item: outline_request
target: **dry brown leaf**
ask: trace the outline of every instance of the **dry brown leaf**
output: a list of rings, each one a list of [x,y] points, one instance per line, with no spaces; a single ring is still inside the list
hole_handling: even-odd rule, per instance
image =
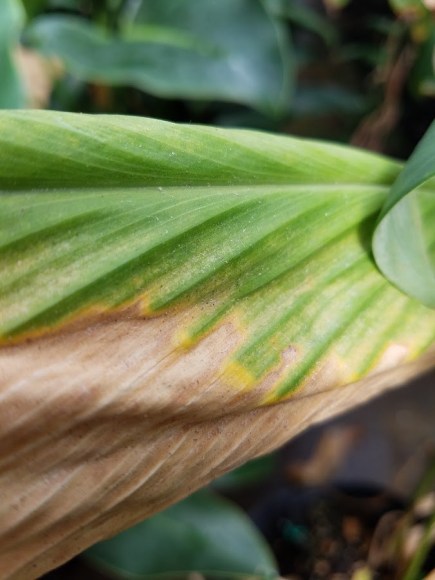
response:
[[[63,74],[63,67],[60,61],[56,59],[44,57],[35,51],[19,46],[15,52],[15,58],[17,66],[24,84],[27,104],[31,108],[45,108],[48,106],[54,82]]]
[[[248,459],[275,448],[313,423],[327,418],[371,397],[433,364],[433,353],[410,365],[397,367],[394,357],[375,374],[358,383],[335,390],[336,372],[332,361],[330,367],[319,370],[316,380],[289,400],[277,405],[260,407],[262,386],[251,392],[239,392],[219,375],[221,364],[241,340],[235,327],[223,324],[191,349],[172,349],[172,338],[178,323],[176,314],[145,320],[125,318],[114,319],[0,350],[0,490],[2,514],[0,528],[0,578],[28,579],[34,578],[59,565],[95,542],[118,532],[185,496]]]

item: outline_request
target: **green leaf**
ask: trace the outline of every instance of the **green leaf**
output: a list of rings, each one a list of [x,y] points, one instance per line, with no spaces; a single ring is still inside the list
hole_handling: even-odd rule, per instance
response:
[[[240,389],[265,384],[264,401],[277,401],[308,382],[320,366],[335,363],[338,384],[356,380],[377,365],[392,344],[400,344],[404,359],[412,358],[432,344],[435,333],[434,315],[392,287],[374,266],[368,249],[376,217],[401,167],[395,162],[350,148],[246,131],[175,125],[148,119],[76,115],[45,112],[3,113],[0,118],[0,269],[0,335],[6,343],[47,332],[68,322],[138,304],[138,317],[185,311],[191,314],[178,324],[174,342],[187,350],[225,322],[237,326],[244,338],[222,369],[226,380]]]
[[[36,577],[94,543],[150,516],[245,461],[273,449],[300,430],[364,400],[434,363],[435,312],[397,290],[379,271],[371,256],[371,241],[377,217],[401,166],[394,161],[347,147],[247,131],[176,125],[150,119],[29,111],[0,112],[0,286],[1,478],[0,559],[3,576]]]
[[[202,572],[231,572],[233,578],[242,573],[255,574],[255,578],[273,578],[277,576],[275,561],[269,547],[254,526],[240,508],[208,491],[201,491],[168,509],[111,539],[91,547],[85,554],[86,558],[98,568],[106,570],[115,578],[128,578],[134,577],[155,578],[161,573],[173,578],[177,573],[193,571]]]
[[[270,454],[252,460],[212,482],[212,488],[219,490],[239,490],[248,486],[257,485],[270,477],[277,468],[277,460],[275,454]]]
[[[335,45],[337,42],[337,30],[319,10],[308,6],[302,3],[298,3],[293,0],[267,0],[266,4],[271,12],[277,17],[289,19],[292,23],[308,30],[316,34],[322,38],[327,45]]]
[[[19,0],[3,0],[0,4],[0,77],[1,81],[0,88],[0,108],[19,108],[25,106],[25,95],[23,86],[15,64],[13,52],[18,46],[19,35],[24,21],[24,12],[21,4]]]
[[[435,123],[433,123],[394,184],[384,205],[373,241],[373,249],[377,264],[384,274],[403,291],[430,307],[435,308],[435,148]]]
[[[435,26],[432,25],[431,32],[427,39],[420,48],[411,75],[410,83],[415,95],[433,98],[435,97]]]
[[[23,6],[28,19],[33,19],[36,15],[41,13],[47,6],[51,7],[49,0],[20,0]]]
[[[330,85],[325,83],[318,85],[310,83],[300,83],[293,100],[293,111],[299,116],[310,116],[316,124],[316,118],[321,115],[339,113],[343,115],[360,115],[367,111],[368,107],[368,96],[351,91],[338,85]]]
[[[68,70],[83,80],[114,85],[131,85],[158,96],[197,99],[217,99],[247,104],[270,113],[275,113],[287,107],[290,96],[292,64],[289,60],[290,48],[284,30],[279,23],[269,17],[260,0],[187,0],[182,1],[168,0],[164,2],[145,2],[133,23],[123,26],[119,36],[78,17],[54,15],[43,16],[33,22],[26,32],[26,41],[46,54],[55,55],[63,60]]]

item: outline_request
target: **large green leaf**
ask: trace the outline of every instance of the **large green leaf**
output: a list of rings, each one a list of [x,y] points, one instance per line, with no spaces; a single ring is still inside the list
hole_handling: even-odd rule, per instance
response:
[[[166,578],[181,576],[181,572],[227,572],[233,579],[244,573],[249,573],[252,580],[263,578],[277,578],[276,564],[266,542],[239,507],[207,491],[201,491],[161,513],[147,520],[115,537],[90,548],[85,555],[96,567],[108,571],[114,578],[156,578],[163,574]]]
[[[191,126],[182,127],[151,120],[110,117],[90,117],[51,113],[4,114],[0,119],[1,255],[0,331],[5,342],[40,333],[92,310],[102,312],[139,301],[142,317],[186,307],[192,312],[188,322],[179,326],[176,342],[188,348],[225,321],[234,321],[243,331],[244,341],[229,360],[225,372],[238,386],[253,386],[281,367],[285,360],[293,362],[271,382],[267,395],[270,400],[281,398],[305,383],[321,362],[337,356],[342,372],[342,383],[354,380],[368,372],[392,342],[401,343],[411,357],[427,347],[435,337],[434,315],[397,291],[376,271],[367,248],[377,215],[400,168],[396,163],[369,154],[337,146],[246,132]]]
[[[91,545],[157,512],[252,457],[268,452],[307,426],[358,403],[433,363],[435,312],[399,291],[380,273],[371,256],[371,239],[378,215],[401,168],[396,162],[352,148],[246,131],[175,125],[151,119],[25,111],[0,112],[0,477],[0,576],[35,577]],[[404,364],[425,353],[415,364]]]
[[[374,239],[374,252],[377,263],[386,276],[401,289],[430,307],[435,308],[435,140],[435,121],[421,142],[395,183],[384,205]]]
[[[135,20],[116,34],[78,17],[59,15],[42,16],[31,24],[26,33],[26,40],[46,54],[55,55],[63,60],[68,70],[83,80],[118,85],[132,85],[158,96],[229,100],[254,106],[270,113],[282,110],[288,103],[290,92],[291,63],[289,59],[290,50],[285,33],[280,24],[269,17],[260,0],[221,0],[217,2],[206,0],[165,0],[165,2],[145,2]]]
[[[13,52],[18,47],[18,38],[24,19],[24,12],[21,4],[19,0],[3,0],[0,4],[0,108],[19,108],[25,105],[25,96],[22,83],[14,61]]]

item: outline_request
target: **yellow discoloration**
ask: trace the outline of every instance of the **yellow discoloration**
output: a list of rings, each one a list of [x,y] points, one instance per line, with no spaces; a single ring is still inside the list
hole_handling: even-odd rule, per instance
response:
[[[231,360],[225,365],[222,380],[226,383],[238,390],[244,391],[248,391],[252,389],[256,386],[257,380],[256,378],[247,368],[237,361]]]
[[[279,397],[276,392],[272,391],[265,395],[261,401],[261,406],[267,406],[275,404],[284,399],[288,397]]]
[[[10,336],[0,336],[0,347],[16,345],[36,339],[54,334],[61,334],[66,333],[87,327],[91,325],[107,321],[134,318],[132,319],[151,318],[167,313],[168,309],[163,312],[156,312],[151,305],[152,299],[148,293],[144,293],[120,304],[115,306],[102,302],[86,306],[72,313],[67,315],[62,319],[52,324],[42,324],[35,329],[19,331]],[[184,309],[182,305],[175,308],[171,308],[171,313],[177,314]]]
[[[11,346],[20,344],[52,334],[58,334],[65,330],[73,330],[85,327],[94,322],[117,312],[113,308],[111,312],[107,306],[99,305],[93,305],[89,307],[86,307],[67,316],[62,320],[50,325],[42,325],[37,328],[15,333],[11,336],[0,336],[0,348],[3,346]]]
[[[197,339],[195,340],[187,330],[183,329],[178,332],[176,332],[175,337],[175,342],[176,346],[178,346],[186,350],[187,350],[193,347],[197,341]]]
[[[266,392],[261,402],[262,405],[266,406],[284,402],[297,398],[311,395],[323,390],[327,390],[338,387],[348,382],[345,367],[340,358],[330,354],[322,360],[317,362],[314,368],[311,368],[309,372],[297,386],[285,394],[280,394],[279,389],[279,381],[276,381],[273,388]],[[279,375],[280,379],[288,376],[288,362],[284,358],[282,362]]]
[[[149,293],[150,292],[144,292],[146,293],[141,294],[138,301],[139,305],[140,314],[145,317],[151,316],[154,312],[152,306],[151,307],[152,299]]]
[[[257,379],[236,358],[247,332],[239,333],[230,315],[185,350],[174,346],[176,337],[189,336],[188,332],[201,310],[188,308],[142,319],[137,303],[99,318],[95,323],[44,337],[29,343],[0,349],[0,460],[2,471],[0,486],[5,511],[0,523],[0,577],[28,578],[38,576],[99,540],[131,525],[249,458],[272,449],[317,420],[323,420],[373,395],[407,375],[403,367],[393,365],[397,375],[391,379],[385,371],[367,381],[335,389],[344,382],[339,358],[331,356],[316,367],[309,378],[286,404],[273,405],[273,393],[263,409],[266,396],[305,354],[301,346],[289,345],[272,371]]]

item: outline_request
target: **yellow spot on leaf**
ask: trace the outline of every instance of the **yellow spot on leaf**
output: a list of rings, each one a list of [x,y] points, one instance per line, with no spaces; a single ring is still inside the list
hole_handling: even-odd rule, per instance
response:
[[[254,388],[256,384],[256,379],[254,375],[245,367],[236,361],[230,361],[225,367],[223,375],[223,379],[229,384],[234,387],[240,390],[250,390]]]

